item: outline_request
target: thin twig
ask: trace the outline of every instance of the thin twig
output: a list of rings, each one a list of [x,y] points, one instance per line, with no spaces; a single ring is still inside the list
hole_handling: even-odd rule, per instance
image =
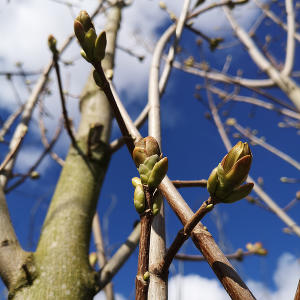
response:
[[[96,212],[93,219],[92,228],[94,239],[95,244],[97,251],[97,259],[100,270],[107,262],[102,235],[100,222],[98,213]],[[106,296],[106,300],[114,300],[114,295],[112,282],[110,282],[104,287],[104,291]]]
[[[295,295],[294,300],[300,300],[300,281],[299,279],[298,283]]]
[[[286,75],[277,71],[268,60],[267,60],[256,46],[254,42],[245,31],[241,28],[232,15],[230,11],[227,7],[222,7],[228,20],[237,37],[246,48],[251,58],[261,71],[265,72],[269,77],[290,99],[296,107],[299,112],[300,110],[300,88],[295,81]]]
[[[226,98],[227,101],[232,100],[239,102],[249,103],[250,104],[265,108],[271,110],[272,110],[280,114],[288,116],[288,117],[300,120],[300,113],[293,111],[289,109],[283,108],[278,107],[271,103],[269,103],[253,97],[238,95],[229,94],[223,90],[220,89],[210,85],[206,88],[209,88],[212,92],[216,94],[222,99]]]
[[[7,171],[5,168],[12,159],[13,159],[17,152],[25,136],[28,129],[27,130],[27,126],[25,126],[21,129],[23,129],[19,136],[17,142],[16,140],[14,146],[8,153],[3,161],[0,166],[0,172],[1,176],[3,174],[6,176],[8,176]]]
[[[99,274],[99,283],[100,289],[104,288],[106,284],[110,282],[113,277],[119,270],[127,260],[129,256],[133,253],[137,246],[139,241],[141,228],[139,223],[134,229],[127,239],[116,252],[111,259],[110,258],[100,271]]]
[[[300,170],[300,163],[285,153],[281,151],[275,147],[271,145],[259,138],[258,138],[250,132],[244,128],[235,121],[235,123],[231,125],[239,132],[247,138],[256,144],[257,144],[274,154],[282,159],[297,169]]]
[[[263,11],[265,15],[269,18],[275,23],[282,27],[284,30],[288,31],[288,26],[278,17],[272,11],[266,7],[266,5],[261,3],[260,1],[256,0],[254,0],[257,6]],[[294,33],[294,38],[297,39],[298,42],[300,42],[300,34],[295,32]]]
[[[295,198],[289,202],[283,209],[285,211],[287,211],[290,210],[298,201],[299,203],[299,199]]]
[[[62,130],[62,125],[60,121],[52,139],[49,144],[40,155],[36,161],[25,174],[22,175],[20,179],[19,179],[10,186],[6,187],[5,189],[5,193],[8,193],[24,182],[25,182],[26,179],[30,177],[32,173],[40,164],[46,156],[51,150],[57,141],[60,135]]]
[[[203,203],[198,210],[191,219],[191,220],[186,223],[183,229],[180,230],[168,250],[164,258],[159,267],[156,271],[158,275],[158,276],[167,277],[169,268],[175,256],[185,241],[189,238],[192,231],[197,224],[213,207],[213,201],[210,197],[209,199],[203,202]]]
[[[295,33],[295,17],[294,12],[293,1],[291,0],[285,0],[285,4],[287,17],[287,38],[286,51],[285,62],[283,70],[280,72],[285,76],[289,76],[292,71],[294,65],[295,51],[295,41],[294,37]]]
[[[147,272],[149,272],[149,259],[150,241],[151,225],[153,217],[152,213],[150,209],[147,209],[141,216],[140,222],[141,224],[141,233],[139,247],[138,265],[138,269],[135,284],[136,282],[136,300],[148,300],[149,277],[145,277]]]
[[[3,141],[5,136],[13,124],[14,122],[22,112],[24,108],[24,105],[21,105],[15,112],[10,115],[4,123],[0,131],[0,142]]]
[[[203,180],[172,180],[173,185],[178,188],[187,187],[201,187],[206,188],[207,186],[207,180],[205,179],[201,179]]]
[[[225,255],[227,259],[232,260],[242,261],[245,256],[255,255],[256,253],[249,251],[243,251],[240,249],[237,250],[237,251],[231,254],[227,254]],[[200,255],[190,255],[181,253],[177,253],[175,256],[176,261],[177,260],[190,261],[196,261],[201,262],[206,260],[204,256]]]
[[[58,83],[60,97],[65,126],[74,148],[77,148],[77,143],[74,135],[70,125],[70,119],[69,119],[65,101],[61,78],[59,65],[58,62],[58,57],[57,53],[54,52],[53,54],[53,58],[54,66]]]
[[[39,108],[40,108],[39,113],[39,124],[41,135],[41,139],[43,144],[45,148],[50,148],[49,145],[49,143],[46,136],[46,129],[43,120],[43,110],[42,101],[38,102],[40,103]],[[61,158],[51,149],[50,151],[50,155],[54,161],[56,161],[59,165],[63,167],[64,165],[64,160]]]

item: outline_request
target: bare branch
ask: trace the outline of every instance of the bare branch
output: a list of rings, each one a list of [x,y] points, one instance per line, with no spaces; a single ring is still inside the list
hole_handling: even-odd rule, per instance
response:
[[[300,300],[300,281],[299,279],[298,283],[295,296],[294,299],[295,300]]]
[[[225,14],[232,28],[239,39],[243,44],[246,48],[250,56],[259,68],[268,75],[273,82],[277,84],[277,85],[290,99],[296,107],[299,112],[300,110],[300,87],[296,83],[296,82],[287,76],[283,74],[278,72],[272,65],[263,55],[256,46],[252,39],[249,36],[238,24],[230,12],[228,8],[224,7]]]
[[[175,61],[174,60],[173,66],[178,69],[182,70],[188,73],[193,74],[198,76],[216,81],[226,83],[232,83],[241,85],[249,88],[253,87],[255,88],[259,87],[262,88],[275,86],[273,80],[269,79],[251,79],[243,78],[238,76],[234,76],[226,75],[220,72],[212,71],[201,70],[197,68],[184,65],[179,62]]]
[[[213,199],[210,197],[208,200],[204,201],[200,207],[190,220],[185,224],[184,228],[180,230],[169,248],[164,258],[156,270],[157,274],[161,277],[167,277],[169,268],[174,258],[181,247],[185,241],[189,238],[191,233],[194,228],[207,213],[213,209],[214,203]]]
[[[140,222],[135,228],[126,241],[117,251],[113,256],[112,258],[108,260],[108,261],[100,271],[99,274],[99,281],[100,289],[101,289],[109,282],[110,282],[114,275],[116,274],[136,248],[138,244],[140,236],[140,227],[141,229]]]
[[[271,145],[259,138],[258,138],[250,132],[244,128],[235,121],[231,125],[239,132],[247,138],[256,144],[257,144],[276,155],[297,169],[300,170],[300,163],[285,153],[281,151],[275,147]]]
[[[207,180],[206,179],[203,179],[199,180],[172,180],[173,185],[178,188],[185,187],[202,187],[206,188],[207,184]]]
[[[279,17],[277,17],[269,8],[268,10],[264,4],[263,4],[258,0],[254,0],[257,6],[263,11],[265,15],[269,18],[275,23],[282,27],[284,30],[288,31],[288,27],[285,23],[281,21]],[[294,38],[297,39],[298,42],[300,42],[300,34],[294,32]]]
[[[64,160],[62,159],[53,151],[52,150],[46,136],[46,129],[44,124],[42,114],[43,116],[43,106],[42,101],[38,102],[40,103],[39,108],[40,108],[39,113],[39,124],[41,135],[41,139],[43,144],[46,149],[49,148],[50,148],[50,154],[53,160],[57,162],[60,166],[63,166],[64,164]]]
[[[183,6],[175,31],[175,39],[173,44],[169,50],[167,62],[160,80],[165,83],[162,88],[159,87],[159,75],[160,61],[165,47],[173,31],[173,26],[169,27],[161,37],[156,46],[154,52],[150,71],[148,91],[149,115],[148,114],[149,130],[149,135],[154,137],[160,146],[161,148],[161,133],[160,110],[160,96],[164,91],[166,84],[168,80],[176,50],[178,44],[184,27],[190,4],[190,0],[185,0]],[[151,233],[150,264],[151,269],[158,261],[162,261],[164,257],[166,249],[165,240],[165,228],[164,207],[163,202],[158,216],[154,218],[151,229]],[[149,294],[148,292],[149,299],[160,299],[162,300],[167,299],[167,277],[162,278],[158,277],[153,274],[150,278]]]
[[[13,183],[12,185],[5,188],[5,193],[8,193],[17,187],[21,184],[25,182],[25,180],[31,176],[33,171],[37,168],[46,156],[51,150],[57,141],[61,133],[62,129],[62,125],[61,122],[58,126],[56,131],[52,139],[48,145],[40,155],[36,161],[30,168],[26,173],[27,174],[22,175],[20,179]]]
[[[295,42],[294,38],[295,32],[295,17],[294,12],[293,1],[291,0],[285,0],[286,11],[287,17],[287,28],[288,26],[287,32],[288,34],[287,39],[286,54],[284,67],[282,71],[281,70],[282,75],[287,76],[289,76],[292,71],[294,65],[295,51]]]
[[[96,212],[93,219],[92,228],[95,244],[97,251],[97,258],[98,264],[100,268],[101,269],[107,262],[102,235],[100,222],[98,213]],[[104,291],[106,295],[106,300],[114,300],[114,295],[112,282],[110,282],[104,287]]]
[[[77,143],[74,135],[70,125],[70,119],[69,119],[65,101],[65,99],[62,84],[61,76],[60,74],[60,70],[58,62],[58,56],[56,52],[54,52],[53,55],[53,60],[56,73],[57,80],[58,84],[60,97],[62,109],[64,120],[65,126],[67,130],[69,136],[71,140],[72,144],[74,148],[77,148]]]
[[[21,105],[15,112],[10,115],[4,123],[0,131],[0,142],[3,141],[5,136],[13,124],[15,120],[16,120],[23,110],[24,109],[24,105]]]
[[[260,100],[256,98],[226,93],[225,91],[215,87],[209,85],[209,86],[206,87],[212,92],[218,95],[222,99],[226,97],[227,100],[234,100],[234,101],[247,103],[265,108],[287,116],[295,119],[300,120],[300,113],[292,111],[292,110],[284,108],[281,108],[274,105],[265,101]]]

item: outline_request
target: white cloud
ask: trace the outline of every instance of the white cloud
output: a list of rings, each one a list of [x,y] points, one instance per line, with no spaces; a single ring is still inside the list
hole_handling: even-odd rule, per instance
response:
[[[293,299],[300,276],[300,261],[290,254],[286,253],[279,258],[277,267],[274,273],[273,279],[276,286],[276,290],[271,289],[263,283],[253,280],[248,280],[247,285],[257,299],[272,300],[280,300]],[[226,292],[217,280],[204,278],[198,275],[193,274],[184,276],[179,275],[172,277],[169,281],[169,299],[176,300],[226,300],[230,299]]]
[[[274,291],[271,290],[263,284],[253,280],[249,280],[247,283],[249,287],[253,291],[255,295],[258,299],[273,300],[280,300],[293,299],[295,294],[297,285],[300,277],[300,261],[290,254],[286,253],[279,258],[277,268],[274,274],[273,279],[277,289]]]
[[[106,300],[106,297],[104,292],[102,291],[96,295],[93,299],[96,300]],[[126,298],[125,298],[121,295],[117,293],[116,292],[115,299],[118,300],[126,300]]]
[[[168,298],[174,300],[222,300],[226,300],[230,299],[226,292],[221,286],[219,282],[215,279],[210,279],[204,278],[198,275],[192,274],[193,275],[180,276],[182,275],[177,275],[173,277],[169,280],[169,294]]]

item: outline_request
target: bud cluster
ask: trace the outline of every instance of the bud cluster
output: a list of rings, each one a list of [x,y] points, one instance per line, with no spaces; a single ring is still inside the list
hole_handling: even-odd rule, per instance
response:
[[[246,246],[247,250],[252,253],[259,255],[263,255],[261,256],[267,255],[268,251],[264,248],[262,243],[261,242],[257,242],[253,244],[251,243],[247,243]]]
[[[154,215],[159,212],[162,201],[162,196],[156,189],[166,175],[168,168],[168,160],[166,157],[162,158],[159,146],[156,140],[152,137],[147,137],[140,140],[136,145],[133,152],[133,158],[136,165],[140,174],[140,178],[136,177],[132,179],[132,183],[135,188],[134,197],[134,204],[136,209],[139,213],[143,213],[145,211],[146,203],[145,195],[143,185],[147,186],[153,198],[151,210]]]
[[[93,63],[100,62],[104,58],[105,54],[106,43],[107,43],[106,39],[106,35],[104,31],[103,31],[97,36],[95,29],[90,17],[86,11],[81,11],[77,17],[74,22],[74,31],[77,38],[82,48],[81,54],[88,62]]]
[[[253,187],[254,183],[249,183],[241,185],[246,179],[248,175],[251,166],[252,158],[252,154],[249,147],[247,143],[243,143],[240,141],[235,145],[223,159],[219,165],[213,170],[208,179],[207,185],[207,189],[212,197],[216,200],[225,203],[231,203],[240,200],[248,195],[251,191]]]

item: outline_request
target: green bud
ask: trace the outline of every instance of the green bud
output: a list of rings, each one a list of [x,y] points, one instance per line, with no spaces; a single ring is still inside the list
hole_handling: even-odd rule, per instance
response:
[[[163,158],[155,164],[150,174],[148,181],[148,186],[153,189],[157,188],[165,176],[167,172],[168,168],[168,161],[167,157],[165,157]]]
[[[251,165],[252,161],[252,157],[250,155],[246,155],[238,160],[234,165],[230,171],[225,175],[225,184],[231,185],[234,187],[238,186],[243,183],[246,179],[250,170]]]
[[[240,140],[229,152],[223,159],[221,163],[225,173],[227,174],[232,168],[237,161],[241,158],[247,155],[250,155],[252,160],[252,154],[249,147],[248,143],[242,143]]]
[[[159,160],[160,159],[158,155],[156,154],[153,155],[147,158],[146,159],[143,164],[144,165],[150,170],[152,170],[154,166]]]
[[[253,184],[247,184],[243,186],[240,186],[246,179],[250,170],[251,165],[252,161],[252,154],[249,147],[247,143],[238,142],[229,152],[223,159],[219,164],[217,168],[214,169],[208,179],[207,188],[211,196],[222,202],[231,203],[239,200],[247,196],[251,191],[253,187]]]
[[[207,184],[207,189],[209,193],[213,195],[214,193],[215,195],[217,184],[218,186],[218,179],[217,168],[215,168],[211,173],[208,179]]]
[[[143,278],[145,281],[148,281],[150,277],[150,275],[149,271],[148,271],[144,273]]]
[[[246,247],[248,251],[258,255],[267,255],[268,251],[264,248],[262,243],[261,242],[257,242],[253,244],[252,243],[248,243],[247,242]]]
[[[80,51],[81,56],[88,62],[91,62],[88,58],[84,50],[82,48]]]
[[[252,190],[254,185],[253,183],[248,183],[234,189],[229,195],[227,198],[222,200],[222,202],[227,203],[232,203],[240,200],[244,198],[249,195],[249,194]]]
[[[74,32],[81,46],[82,47],[83,47],[85,36],[85,32],[82,24],[76,19],[75,18],[74,25]]]
[[[151,211],[152,210],[153,215],[157,215],[159,212],[163,201],[163,197],[161,193],[158,191],[154,194],[153,199],[153,203]]]
[[[137,185],[141,184],[141,179],[137,177],[133,177],[135,178],[132,178],[132,183],[134,187],[137,187]]]
[[[214,208],[214,204],[210,204],[206,206],[206,210],[210,211],[211,210]]]
[[[78,21],[82,24],[83,27],[85,32],[89,32],[87,31],[91,28],[95,28],[94,27],[92,23],[91,19],[88,13],[84,10],[81,10],[77,18],[75,19]]]
[[[141,164],[149,157],[155,154],[159,156],[161,155],[160,149],[158,144],[155,138],[149,136],[147,137],[142,139],[137,142],[133,151],[133,158],[135,163],[138,168],[140,164]]]
[[[57,41],[53,35],[49,35],[48,40],[48,46],[51,51],[53,55],[56,55],[58,52],[56,48],[56,45]]]
[[[142,175],[144,174],[140,175],[141,181],[143,184],[147,184],[148,182],[148,176],[146,175]]]
[[[138,213],[143,213],[145,209],[145,196],[143,188],[144,187],[140,184],[136,186],[134,193],[134,204],[135,208]]]
[[[91,254],[90,252],[89,258],[89,262],[92,267],[94,267],[97,261],[97,256],[96,252],[92,252]]]
[[[33,179],[39,179],[40,178],[40,174],[36,171],[32,171],[30,174],[30,178]]]
[[[138,169],[139,173],[142,176],[143,175],[147,177],[147,182],[150,175],[151,171],[145,164],[141,164]],[[142,181],[144,184],[143,180]]]
[[[105,51],[107,42],[106,35],[105,31],[102,31],[98,36],[95,42],[94,55],[95,59],[99,61],[100,61],[104,58],[105,54]]]
[[[86,54],[89,59],[89,60],[93,61],[94,59],[94,53],[95,43],[97,36],[94,28],[91,28],[87,31],[89,32],[86,32],[83,44],[83,48]]]

